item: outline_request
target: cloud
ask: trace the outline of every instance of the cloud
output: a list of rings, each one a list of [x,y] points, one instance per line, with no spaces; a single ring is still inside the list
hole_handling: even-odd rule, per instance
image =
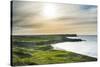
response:
[[[72,4],[68,4],[52,3],[47,3],[37,2],[25,1],[27,2],[21,1],[22,2],[18,1],[13,1],[13,19],[12,17],[13,25],[13,35],[21,35],[19,34],[23,35],[23,34],[27,35],[31,35],[43,33],[69,33],[86,34],[96,34],[97,18],[97,6],[93,5],[82,5]],[[51,7],[56,9],[56,14],[53,18],[49,18],[43,15],[43,13],[44,7],[48,4],[50,4],[55,7]]]

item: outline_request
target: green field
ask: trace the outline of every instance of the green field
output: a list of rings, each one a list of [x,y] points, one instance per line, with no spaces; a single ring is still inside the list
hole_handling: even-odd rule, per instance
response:
[[[54,50],[52,46],[50,44],[46,44],[46,43],[41,45],[40,43],[38,46],[38,44],[33,47],[31,46],[32,47],[27,47],[23,46],[19,47],[21,46],[19,44],[16,45],[19,45],[19,46],[13,46],[17,43],[12,43],[13,48],[12,49],[12,65],[15,66],[30,65],[35,65],[46,64],[50,64],[65,63],[80,62],[95,61],[98,59],[91,57],[83,55],[77,54],[72,52],[61,50]],[[33,42],[31,43],[36,42],[45,42],[49,41],[53,43],[52,41],[57,39],[58,41],[63,38],[61,37],[57,37],[59,36],[55,37],[46,36],[44,37],[38,37],[40,38],[36,37],[16,37],[18,38],[14,37],[12,38],[12,42],[20,42],[18,43],[23,42]],[[28,43],[27,45],[29,45]]]

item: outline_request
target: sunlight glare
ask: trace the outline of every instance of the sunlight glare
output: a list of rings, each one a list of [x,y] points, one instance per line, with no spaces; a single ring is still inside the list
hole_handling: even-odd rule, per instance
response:
[[[45,17],[52,18],[56,17],[57,11],[56,13],[57,10],[56,9],[57,7],[53,4],[44,4],[43,10],[43,14]]]

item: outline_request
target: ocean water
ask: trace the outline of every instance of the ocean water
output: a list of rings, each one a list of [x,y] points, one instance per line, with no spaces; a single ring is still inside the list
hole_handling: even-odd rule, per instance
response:
[[[87,41],[72,42],[65,42],[54,44],[51,45],[55,48],[53,49],[57,49],[69,51],[80,54],[85,55],[92,57],[96,57],[97,59],[97,35],[80,35],[77,37],[68,37],[71,38],[77,38],[75,39],[80,38]]]

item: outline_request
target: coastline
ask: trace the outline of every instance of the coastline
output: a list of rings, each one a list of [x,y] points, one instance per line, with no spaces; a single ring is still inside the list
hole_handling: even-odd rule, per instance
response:
[[[67,36],[45,36],[37,37],[39,36],[34,37],[33,35],[33,37],[29,36],[30,37],[26,36],[28,37],[23,36],[25,37],[17,36],[19,37],[12,37],[12,46],[13,44],[12,53],[12,66],[16,66],[29,65],[35,65],[46,64],[50,64],[63,63],[82,62],[97,61],[97,58],[92,57],[88,56],[73,52],[69,51],[54,49],[51,44],[55,44],[63,42],[75,42],[73,43],[82,41],[84,40],[77,39],[79,40],[75,39],[71,39],[65,37]],[[73,41],[70,41],[71,40]],[[75,40],[77,41],[74,41]]]

